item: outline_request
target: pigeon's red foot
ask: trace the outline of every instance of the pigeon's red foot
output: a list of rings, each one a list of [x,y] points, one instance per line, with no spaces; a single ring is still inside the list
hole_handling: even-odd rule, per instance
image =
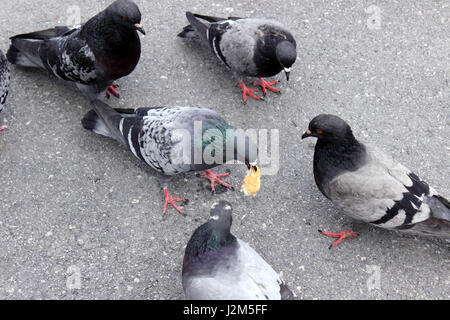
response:
[[[0,131],[2,131],[6,129],[8,127],[4,126],[0,126]]]
[[[336,238],[340,238],[334,242],[329,248],[330,249],[338,245],[341,241],[345,239],[345,238],[352,237],[354,238],[358,236],[358,234],[357,233],[353,233],[351,229],[346,230],[348,231],[337,233],[331,233],[320,230],[318,231],[322,234],[326,236]]]
[[[163,192],[165,196],[165,202],[164,209],[163,213],[165,214],[167,210],[168,204],[170,203],[179,213],[183,214],[183,211],[176,205],[174,201],[179,201],[186,202],[186,200],[181,198],[178,198],[171,196],[167,188],[165,188],[164,187]]]
[[[243,93],[243,100],[245,104],[247,101],[247,95],[257,100],[263,100],[263,99],[259,97],[252,93],[258,91],[258,89],[250,89],[246,87],[244,82],[242,81],[240,81],[239,84],[239,88],[242,89]]]
[[[106,93],[105,91],[106,98],[110,99],[110,97],[112,93],[115,97],[120,98],[120,94],[117,92],[116,88],[120,87],[119,86],[119,85],[115,84],[115,83],[113,84],[107,88]]]
[[[209,179],[211,183],[211,186],[212,192],[215,192],[215,182],[216,182],[226,187],[227,188],[231,189],[234,188],[230,185],[219,179],[219,178],[229,176],[229,173],[221,174],[217,175],[212,172],[213,171],[207,170],[206,169],[206,174],[201,174],[200,177],[203,178]]]
[[[267,89],[271,91],[276,93],[280,93],[280,90],[277,89],[271,86],[278,83],[278,80],[273,80],[275,81],[268,82],[262,78],[259,78],[259,82],[254,82],[254,86],[260,86],[262,89],[264,96],[266,95],[267,91]]]

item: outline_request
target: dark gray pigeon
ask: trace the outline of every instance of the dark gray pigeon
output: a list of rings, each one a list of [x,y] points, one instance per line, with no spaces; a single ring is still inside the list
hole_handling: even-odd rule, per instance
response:
[[[182,281],[185,294],[188,300],[270,300],[291,299],[295,296],[282,279],[260,255],[245,242],[237,238],[230,233],[232,222],[232,205],[224,200],[212,205],[209,221],[197,228],[188,242],[185,252],[182,271]]]
[[[284,70],[288,81],[291,68],[297,57],[296,42],[290,31],[280,23],[272,20],[243,18],[222,18],[212,17],[185,12],[189,23],[178,36],[184,38],[198,38],[210,48],[217,58],[233,71],[242,76],[259,77],[260,81],[253,84],[261,87],[265,96],[268,89],[278,94],[279,90],[272,87],[277,81],[267,82],[262,78],[273,76]],[[243,101],[247,102],[247,94],[258,101],[262,99],[252,93],[258,89],[248,89],[242,80],[238,85],[243,91]]]
[[[379,149],[365,145],[355,138],[349,125],[338,116],[322,114],[314,118],[302,138],[313,137],[318,138],[315,148],[314,159],[314,175],[316,183],[320,191],[346,214],[353,218],[379,227],[418,234],[450,238],[450,203],[425,182],[412,172]],[[322,232],[326,235],[339,238],[333,245],[337,244],[343,239],[350,236],[357,236],[349,230],[338,234]]]
[[[45,69],[51,74],[64,80],[75,82],[77,86],[89,99],[93,99],[106,90],[107,98],[111,94],[120,97],[116,90],[117,86],[114,81],[131,73],[139,61],[141,50],[140,40],[136,30],[145,33],[141,25],[141,14],[136,4],[128,0],[118,0],[84,24],[71,27],[62,26],[26,34],[17,35],[11,38],[11,45],[7,54],[8,60],[13,64],[25,67],[35,67]]]
[[[7,59],[6,61],[6,58],[1,50],[0,51],[0,113],[3,109],[3,105],[5,104],[9,91],[10,77],[10,70]],[[0,131],[1,131],[7,128],[4,126],[0,126]]]
[[[99,100],[93,102],[94,109],[87,113],[82,121],[83,127],[96,133],[113,138],[125,146],[137,157],[145,162],[156,171],[165,196],[164,214],[166,212],[168,203],[172,204],[178,212],[183,213],[173,201],[186,201],[182,199],[172,197],[168,190],[168,183],[172,176],[181,173],[206,170],[206,174],[201,176],[210,180],[213,192],[215,190],[214,181],[228,188],[232,187],[219,179],[230,174],[215,175],[210,169],[231,160],[238,160],[244,162],[249,169],[260,170],[256,165],[257,159],[257,147],[242,130],[238,130],[226,123],[224,119],[211,109],[190,106],[139,108],[135,110],[121,110],[117,111]]]

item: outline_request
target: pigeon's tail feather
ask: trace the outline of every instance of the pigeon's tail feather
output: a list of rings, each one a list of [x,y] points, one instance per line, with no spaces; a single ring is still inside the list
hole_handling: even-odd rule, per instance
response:
[[[120,129],[120,124],[124,117],[118,112],[114,109],[100,100],[96,99],[92,103],[95,112],[99,118],[99,120],[96,120],[99,126],[105,126],[109,134],[109,136],[123,144],[127,146],[127,142],[124,137]],[[99,123],[101,120],[102,124]]]
[[[224,18],[209,16],[197,14],[194,14],[190,13],[195,17],[212,23],[221,21],[226,20],[228,19],[226,18]]]
[[[43,40],[61,36],[65,34],[69,31],[72,30],[76,30],[63,26],[53,28],[24,34],[22,34],[16,35],[10,38],[11,40],[18,39],[39,40]]]
[[[25,67],[37,67],[37,65],[35,64],[23,54],[15,47],[12,44],[6,54],[8,61],[12,64],[13,64]]]
[[[438,195],[428,196],[424,197],[424,202],[430,207],[431,211],[431,216],[427,219],[421,222],[404,226],[396,228],[406,232],[418,234],[433,236],[445,238],[450,240],[450,202],[446,199]]]
[[[110,132],[108,128],[101,118],[100,118],[94,110],[91,110],[86,114],[82,120],[82,122],[83,128],[94,132],[98,134],[112,138],[114,138]]]
[[[178,37],[191,39],[194,38],[198,38],[198,35],[195,30],[191,25],[188,25],[183,28],[183,31],[178,34]]]
[[[9,62],[16,65],[27,67],[39,67],[44,68],[39,55],[39,49],[42,43],[42,40],[28,40],[20,38],[14,38],[7,53],[7,57]]]
[[[206,25],[198,20],[194,14],[190,12],[186,12],[186,16],[190,24],[190,27],[193,31],[203,39],[207,41],[208,41],[207,34],[207,25]],[[186,30],[189,26],[188,26],[184,28]]]
[[[283,282],[280,286],[280,292],[281,300],[294,300],[296,297],[295,293],[291,291],[289,287],[284,283]]]
[[[445,220],[449,222],[450,222],[450,202],[446,199],[443,197],[439,195],[433,195],[435,196],[425,198],[425,201],[429,206],[431,208],[432,216],[439,219]]]

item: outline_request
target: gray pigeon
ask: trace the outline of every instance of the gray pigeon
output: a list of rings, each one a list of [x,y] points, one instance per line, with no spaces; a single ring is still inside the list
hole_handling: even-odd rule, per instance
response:
[[[10,70],[7,59],[6,58],[1,50],[0,51],[0,113],[3,109],[3,105],[5,104],[9,91],[10,77]],[[7,127],[3,126],[0,126],[0,131],[4,130]]]
[[[83,127],[96,133],[113,138],[125,146],[137,157],[145,162],[156,171],[165,196],[164,214],[166,212],[168,203],[172,204],[177,211],[182,212],[173,201],[184,201],[186,200],[170,196],[167,185],[172,176],[181,173],[206,170],[206,174],[201,176],[210,180],[213,192],[215,190],[214,181],[228,188],[232,187],[219,179],[230,174],[215,175],[210,169],[231,160],[238,160],[244,162],[248,168],[256,171],[261,170],[256,166],[257,158],[257,147],[244,132],[229,125],[217,113],[210,109],[190,106],[139,108],[135,110],[115,110],[97,99],[93,103],[94,109],[87,113],[82,121]]]
[[[314,159],[314,175],[316,183],[320,191],[346,214],[353,218],[379,227],[418,234],[450,238],[450,203],[435,190],[411,171],[380,150],[363,144],[355,138],[349,125],[338,116],[322,114],[314,118],[302,138],[313,137],[318,138],[315,148]],[[322,232],[326,235],[339,238],[333,245],[337,244],[343,239],[350,236],[357,236],[349,230],[338,234]]]
[[[140,40],[136,30],[145,33],[141,25],[141,14],[136,4],[128,0],[117,0],[103,11],[96,15],[83,25],[68,27],[63,26],[45,30],[15,36],[11,38],[11,45],[7,54],[8,60],[13,64],[25,67],[35,67],[47,70],[50,74],[67,81],[75,82],[78,88],[91,100],[106,90],[107,98],[111,94],[120,97],[116,90],[117,86],[114,81],[131,73],[139,61],[141,50]]]
[[[295,296],[282,279],[260,255],[245,242],[237,238],[230,233],[232,222],[232,205],[224,200],[212,205],[209,221],[197,228],[188,242],[185,252],[182,271],[182,282],[186,298],[190,300],[270,300],[291,299]]]
[[[231,17],[227,19],[207,16],[186,12],[186,16],[190,24],[177,36],[184,38],[198,38],[209,47],[218,59],[234,72],[243,76],[259,77],[260,81],[253,84],[257,86],[261,86],[264,96],[268,89],[278,94],[279,90],[272,87],[277,81],[267,82],[262,78],[273,76],[284,70],[288,81],[291,68],[297,57],[296,42],[290,31],[280,23],[272,20]],[[243,101],[247,102],[247,94],[258,101],[262,99],[253,93],[258,89],[250,89],[245,86],[244,82],[240,81],[239,86],[243,91]]]

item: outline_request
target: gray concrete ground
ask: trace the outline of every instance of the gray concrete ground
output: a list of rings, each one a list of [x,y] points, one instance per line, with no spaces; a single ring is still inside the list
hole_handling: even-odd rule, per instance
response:
[[[450,246],[441,240],[403,235],[366,226],[361,229],[359,238],[345,241],[335,249],[328,250],[331,239],[319,235],[317,230],[342,231],[350,226],[351,220],[343,216],[317,191],[312,174],[313,141],[301,141],[300,137],[314,115],[325,112],[339,115],[350,122],[356,135],[363,140],[377,145],[416,172],[444,195],[450,198],[449,55],[449,4],[443,0],[405,1],[246,1],[139,1],[148,35],[142,38],[143,52],[139,65],[132,75],[119,81],[122,99],[109,102],[116,107],[136,107],[158,105],[191,105],[208,106],[219,112],[233,125],[245,128],[279,129],[280,170],[276,176],[263,176],[263,188],[256,198],[244,198],[240,192],[225,192],[212,196],[208,190],[208,182],[191,175],[180,176],[170,183],[173,194],[190,199],[185,218],[170,208],[166,218],[162,217],[163,197],[154,172],[115,142],[82,129],[80,120],[90,106],[73,86],[59,82],[40,71],[13,68],[11,95],[0,121],[10,127],[0,135],[0,299],[182,299],[181,266],[185,246],[194,229],[208,218],[210,205],[217,199],[228,199],[234,206],[234,234],[248,242],[280,272],[301,299],[448,299],[450,295]],[[177,39],[176,34],[186,23],[185,10],[215,15],[253,16],[278,19],[291,28],[298,42],[298,58],[289,84],[280,74],[282,95],[269,95],[265,102],[250,101],[245,107],[241,102],[236,79],[209,54]],[[57,1],[3,0],[0,13],[1,47],[6,52],[9,36],[67,23],[78,4],[83,22],[111,1]],[[245,166],[227,165],[233,175],[227,179],[238,189],[246,172]]]

